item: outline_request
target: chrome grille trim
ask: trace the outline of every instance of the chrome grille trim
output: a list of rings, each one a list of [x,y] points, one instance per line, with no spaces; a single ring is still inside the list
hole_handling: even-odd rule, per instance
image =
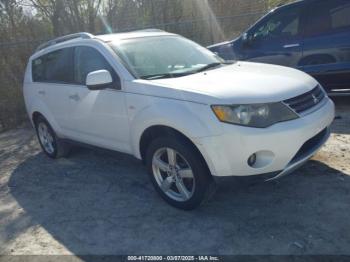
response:
[[[311,109],[312,109],[318,105],[323,101],[326,96],[324,92],[321,87],[318,84],[314,89],[308,92],[290,99],[284,100],[283,103],[284,103],[288,106],[295,112],[298,114],[301,114]]]

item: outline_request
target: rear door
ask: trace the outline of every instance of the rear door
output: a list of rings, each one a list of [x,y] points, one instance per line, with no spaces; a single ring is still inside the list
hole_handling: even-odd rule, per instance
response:
[[[307,21],[304,34],[305,35],[304,44],[304,55],[301,63],[303,70],[313,76],[331,93],[350,93],[350,0],[323,0],[314,2],[308,7],[307,14]]]
[[[53,117],[55,122],[59,125],[60,130],[56,130],[56,132],[61,131],[61,135],[66,136],[70,124],[69,117],[70,113],[69,108],[68,92],[75,86],[74,82],[73,65],[73,48],[64,48],[53,51],[33,60],[32,65],[33,81],[35,84],[36,90],[49,112],[41,112],[44,114],[51,114],[44,117],[50,118]]]
[[[292,67],[297,67],[302,55],[301,14],[302,10],[300,6],[289,6],[279,9],[272,13],[251,29],[248,33],[250,41],[243,46],[243,59],[256,62],[268,63]]]

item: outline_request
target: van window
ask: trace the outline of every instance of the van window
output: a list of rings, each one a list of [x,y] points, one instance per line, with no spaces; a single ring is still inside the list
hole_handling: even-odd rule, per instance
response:
[[[57,50],[44,55],[32,61],[32,77],[34,82],[42,82],[65,83],[74,83],[73,70],[73,48],[65,48],[63,49]]]
[[[112,76],[114,82],[118,83],[120,82],[119,78],[113,69],[103,56],[94,48],[90,47],[80,46],[82,47],[76,47],[75,52],[75,82],[78,84],[85,85],[87,75],[91,72],[104,69],[110,72]]]
[[[326,33],[337,32],[345,30],[349,30],[350,26],[350,4],[348,0],[333,0],[322,3],[310,7],[308,14],[309,20],[306,25],[305,34],[307,36],[316,36],[321,35]]]

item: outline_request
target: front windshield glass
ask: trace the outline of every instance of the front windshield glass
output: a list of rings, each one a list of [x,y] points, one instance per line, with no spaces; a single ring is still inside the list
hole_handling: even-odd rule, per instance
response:
[[[140,78],[147,79],[153,79],[177,77],[194,73],[221,65],[224,62],[219,57],[205,48],[187,39],[177,36],[157,36],[153,37],[149,37],[128,39],[113,42],[112,46],[115,51],[131,71]]]

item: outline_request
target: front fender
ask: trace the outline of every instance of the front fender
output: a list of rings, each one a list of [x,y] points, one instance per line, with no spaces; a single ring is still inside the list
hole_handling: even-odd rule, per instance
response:
[[[160,98],[147,98],[148,103],[131,114],[131,119],[130,124],[132,148],[134,156],[141,158],[139,143],[143,133],[147,128],[158,125],[170,127],[178,131],[194,142],[197,138],[217,135],[221,132],[220,126],[216,123],[218,122],[215,116],[211,110],[210,106],[202,104],[184,101]]]

